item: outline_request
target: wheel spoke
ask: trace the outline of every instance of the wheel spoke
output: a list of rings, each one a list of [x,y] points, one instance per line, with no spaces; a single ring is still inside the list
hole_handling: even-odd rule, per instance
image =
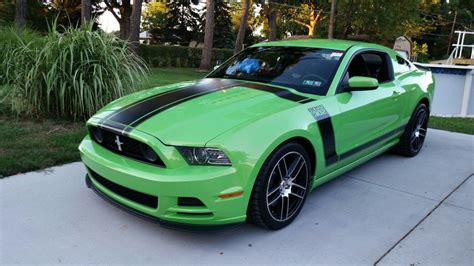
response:
[[[283,197],[282,196],[281,206],[280,219],[283,220],[283,218],[284,204],[285,198]]]
[[[418,118],[418,122],[417,124],[421,126],[424,124],[426,117],[426,112],[422,111],[419,116]]]
[[[297,161],[291,165],[295,164],[294,165],[294,167],[289,169],[291,169],[289,176],[291,181],[295,180],[296,178],[299,174],[301,170],[306,164],[306,163],[302,157],[299,157]],[[298,165],[299,163],[299,167]]]
[[[279,195],[269,203],[266,205],[270,206],[274,204],[278,199],[283,198],[281,197],[283,196]]]
[[[279,162],[277,166],[280,177],[281,182],[282,181],[284,176],[283,175],[281,169],[280,164]]]
[[[276,192],[280,190],[280,186],[277,186],[277,187],[267,194],[267,198],[274,194]]]
[[[287,163],[286,162],[285,157],[282,158],[284,168],[285,170],[285,176],[288,175],[289,172],[288,171]]]
[[[305,191],[306,189],[306,188],[296,183],[292,183],[292,186],[294,186]]]
[[[304,197],[300,195],[299,195],[296,193],[291,192],[290,195],[296,196],[297,197],[301,199],[305,198]]]
[[[287,205],[286,210],[286,214],[285,219],[288,218],[289,214],[290,203],[290,199],[288,196],[286,202],[287,202],[286,207]]]

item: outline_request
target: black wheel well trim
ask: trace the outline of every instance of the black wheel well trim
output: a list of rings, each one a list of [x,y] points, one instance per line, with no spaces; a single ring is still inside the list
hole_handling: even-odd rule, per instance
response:
[[[427,97],[422,97],[418,102],[418,104],[417,105],[421,103],[425,104],[428,109],[429,112],[430,110],[430,103]]]

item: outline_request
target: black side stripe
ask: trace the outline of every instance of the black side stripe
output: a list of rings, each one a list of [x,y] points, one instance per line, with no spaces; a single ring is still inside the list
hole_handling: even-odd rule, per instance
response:
[[[405,130],[406,125],[401,126],[382,135],[366,143],[356,147],[339,155],[337,154],[336,149],[335,137],[334,130],[331,117],[322,104],[308,109],[309,111],[317,121],[317,124],[321,135],[324,153],[326,167],[332,165],[341,160],[347,159],[347,158],[373,146],[389,140],[394,137],[401,133]]]
[[[336,163],[338,160],[338,156],[336,152],[335,143],[335,136],[332,122],[330,116],[326,116],[328,117],[318,120],[317,124],[321,134],[322,139],[326,166]]]
[[[343,160],[364,150],[370,148],[370,147],[383,142],[387,141],[401,133],[405,130],[406,125],[402,125],[404,126],[399,127],[384,134],[366,143],[352,149],[339,155],[339,160]]]

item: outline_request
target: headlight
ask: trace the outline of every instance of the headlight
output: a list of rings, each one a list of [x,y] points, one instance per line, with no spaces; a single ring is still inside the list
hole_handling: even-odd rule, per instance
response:
[[[218,149],[214,148],[209,148],[187,147],[177,147],[178,150],[185,159],[189,165],[223,165],[230,166],[231,164],[230,159],[226,156],[224,152]]]

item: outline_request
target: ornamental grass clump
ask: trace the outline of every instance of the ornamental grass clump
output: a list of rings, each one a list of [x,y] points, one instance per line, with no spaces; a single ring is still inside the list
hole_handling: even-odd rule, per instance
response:
[[[17,57],[14,77],[9,78],[8,82],[11,88],[8,94],[9,102],[14,112],[31,116],[65,117],[75,119],[88,118],[107,103],[117,98],[137,90],[146,76],[148,70],[144,62],[137,56],[129,50],[127,43],[111,34],[92,30],[92,24],[84,28],[65,28],[60,32],[53,26],[48,35],[43,38],[41,46],[36,49],[24,44],[17,48],[13,56],[22,55]]]

